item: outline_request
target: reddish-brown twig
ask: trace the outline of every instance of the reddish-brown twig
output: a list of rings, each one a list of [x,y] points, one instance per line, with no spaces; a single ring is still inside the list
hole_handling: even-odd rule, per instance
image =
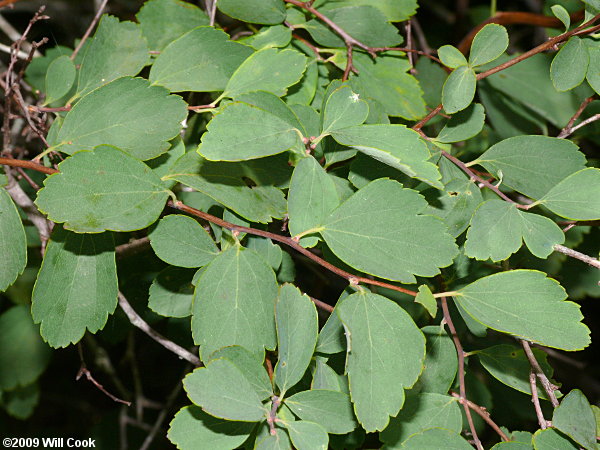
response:
[[[484,407],[480,406],[469,400],[461,398],[460,394],[451,391],[450,394],[454,397],[458,399],[461,404],[466,403],[468,407],[477,413],[483,420],[487,422],[490,426],[500,437],[504,441],[510,441],[510,440],[497,424],[491,419],[490,414]]]
[[[596,95],[591,96],[584,99],[575,113],[571,118],[568,123],[561,131],[557,137],[560,138],[565,138],[569,136],[573,131],[573,127],[576,121],[581,115],[586,108],[596,97]]]
[[[526,356],[531,366],[532,370],[540,381],[548,397],[552,404],[556,408],[559,404],[555,392],[559,388],[552,384],[545,374],[538,362],[530,347],[529,341],[524,340],[520,340],[522,346],[524,350]]]
[[[467,420],[473,439],[478,450],[483,450],[483,447],[478,437],[471,414],[471,409],[466,401],[467,401],[464,365],[464,353],[463,348],[453,323],[448,307],[446,297],[441,297],[441,304],[443,313],[444,321],[448,326],[450,333],[455,345],[458,358],[458,371],[460,399],[463,406]]]

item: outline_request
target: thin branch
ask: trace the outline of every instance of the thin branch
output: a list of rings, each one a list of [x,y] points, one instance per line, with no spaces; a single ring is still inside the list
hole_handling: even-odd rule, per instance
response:
[[[209,24],[210,26],[214,26],[216,18],[217,2],[217,0],[212,0],[210,3],[210,7],[207,7],[209,18]]]
[[[487,422],[490,426],[500,437],[504,441],[510,441],[510,440],[497,424],[491,419],[490,414],[484,407],[478,405],[467,399],[462,398],[459,394],[454,392],[450,392],[452,396],[458,399],[461,404],[466,403],[468,407],[477,413],[483,420]]]
[[[312,297],[309,297],[314,304],[319,308],[330,313],[332,313],[334,309],[334,307],[322,301]]]
[[[532,370],[541,382],[544,389],[554,408],[560,405],[554,392],[559,388],[551,383],[543,371],[531,349],[529,342],[525,340],[520,340],[521,344],[524,350],[526,356],[531,366]]]
[[[150,244],[149,237],[144,237],[120,245],[115,248],[115,252],[118,258],[125,258],[136,254],[148,248]]]
[[[86,379],[90,382],[103,393],[114,401],[123,404],[127,406],[131,406],[131,402],[121,399],[112,394],[105,389],[99,382],[95,380],[91,373],[87,368],[84,359],[81,344],[79,344],[78,348],[81,364],[80,368],[76,376],[77,382],[81,377],[85,375]]]
[[[213,223],[224,228],[231,230],[263,237],[282,243],[292,248],[328,270],[347,280],[352,284],[363,283],[378,286],[405,293],[412,296],[416,296],[417,292],[391,284],[354,275],[339,268],[321,258],[300,245],[290,237],[284,236],[261,230],[242,226],[231,223],[217,217],[191,207],[179,201],[175,202],[169,201],[168,206],[185,212]]]
[[[464,163],[454,156],[442,149],[440,149],[442,155],[446,158],[452,162],[464,172],[472,179],[475,180],[494,192],[500,197],[507,202],[515,204],[517,208],[524,209],[529,209],[531,205],[523,205],[516,202],[510,198],[505,194],[496,186],[492,184],[488,181],[475,174],[468,166]]]
[[[52,168],[46,167],[40,164],[35,163],[31,161],[9,158],[0,157],[0,165],[5,165],[14,167],[18,167],[30,169],[47,174],[53,174],[58,172],[58,170]]]
[[[564,136],[558,136],[561,137],[566,137],[573,133],[579,129],[587,125],[596,121],[600,120],[600,113],[598,113],[582,121],[582,122],[575,126],[570,129],[568,133]]]
[[[150,337],[167,349],[177,355],[181,358],[187,360],[195,366],[201,366],[202,364],[198,357],[182,347],[161,335],[149,326],[137,313],[129,303],[123,294],[119,291],[118,296],[119,305],[125,313],[132,324],[144,332]]]
[[[371,49],[378,52],[383,51],[399,51],[411,54],[415,54],[426,57],[439,64],[443,66],[443,68],[447,69],[440,60],[436,57],[424,51],[419,50],[405,47],[374,47]]]
[[[98,9],[92,21],[77,46],[74,50],[70,57],[71,60],[75,60],[77,55],[89,37],[94,28],[98,22],[109,0],[103,0]]]
[[[543,430],[547,428],[548,424],[544,417],[538,395],[537,390],[536,375],[532,369],[530,372],[529,378],[530,386],[532,397],[531,402],[532,400],[540,428]]]
[[[600,269],[600,260],[589,256],[559,244],[553,246],[554,250],[564,254],[568,256],[579,260],[595,268]]]
[[[561,131],[557,137],[560,138],[565,138],[570,135],[574,131],[572,129],[576,120],[577,120],[589,104],[595,99],[596,95],[593,95],[583,100],[579,107],[575,113],[571,118],[568,123]]]
[[[180,392],[183,386],[181,382],[178,382],[167,398],[166,402],[153,425],[150,431],[140,447],[139,450],[146,450],[149,448],[161,427],[168,414],[169,410],[175,401]],[[185,369],[184,374],[188,372],[188,368]]]
[[[449,329],[456,348],[458,359],[458,367],[459,387],[460,395],[459,399],[467,401],[464,362],[464,353],[463,348],[453,323],[448,307],[446,297],[441,297],[441,303],[444,319]],[[478,437],[471,414],[471,410],[468,403],[462,401],[461,400],[473,439],[478,450],[483,450],[483,447]]]
[[[594,33],[599,27],[594,27],[588,28],[600,19],[600,13],[587,22],[572,30],[559,35],[516,57],[499,65],[477,75],[477,80],[483,79],[508,68],[533,56],[544,51],[550,50],[560,43],[565,41],[574,35],[587,34]]]
[[[508,61],[481,73],[477,74],[477,80],[481,80],[521,62],[537,54],[553,48],[558,44],[566,40],[574,35],[590,34],[600,29],[600,26],[596,26],[587,28],[600,19],[600,13],[589,21],[570,31],[559,35]],[[424,125],[441,111],[443,106],[441,103],[428,115],[414,126],[413,129],[417,130],[421,129]]]

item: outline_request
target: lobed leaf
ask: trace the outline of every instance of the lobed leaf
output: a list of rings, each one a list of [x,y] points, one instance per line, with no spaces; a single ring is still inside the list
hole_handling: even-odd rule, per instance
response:
[[[63,229],[60,225],[56,225],[49,240],[41,267],[33,290],[31,311],[35,323],[41,323],[40,332],[44,340],[54,348],[65,347],[80,340],[87,330],[94,333],[103,328],[110,314],[115,310],[117,303],[118,286],[113,237],[111,233],[93,234],[77,234]]]
[[[117,148],[104,145],[96,147],[93,151],[80,151],[59,164],[60,172],[45,179],[44,188],[39,191],[35,202],[39,209],[47,214],[49,219],[58,223],[64,223],[64,228],[81,233],[97,233],[105,230],[122,231],[131,231],[144,228],[156,221],[164,207],[168,192],[160,180],[148,166]]]
[[[189,91],[204,92],[211,92],[224,90],[231,76],[244,60],[253,53],[253,48],[229,40],[229,36],[225,33],[212,27],[200,26],[184,34],[165,47],[155,61],[150,71],[149,80],[155,85],[163,86],[173,92]]]
[[[568,176],[584,168],[587,159],[578,149],[577,145],[568,140],[544,136],[528,135],[530,136],[518,136],[506,139],[492,146],[478,158],[469,165],[479,163],[489,171],[496,174],[503,184],[523,194],[536,199],[543,197],[547,192]]]
[[[157,86],[151,86],[148,81],[140,78],[123,77],[115,80],[91,92],[83,98],[68,112],[56,137],[50,142],[54,150],[70,154],[83,149],[89,150],[100,145],[114,145],[134,157],[143,160],[154,158],[167,151],[170,147],[169,140],[177,136],[181,128],[181,123],[187,116],[186,104],[180,97],[169,95],[165,89]]]
[[[405,189],[397,182],[386,179],[379,179],[368,184],[339,206],[325,221],[322,235],[334,254],[354,268],[383,278],[410,283],[415,283],[414,275],[433,276],[439,273],[439,268],[449,265],[457,252],[454,240],[447,232],[443,223],[437,218],[420,214],[428,204],[416,191]]]
[[[192,323],[192,332],[195,343],[201,345],[201,357],[205,362],[216,349],[231,345],[240,345],[255,354],[262,354],[265,348],[274,350],[276,341],[274,311],[277,294],[277,283],[273,271],[261,257],[251,250],[246,249],[237,244],[220,254],[206,267],[197,285],[194,299]]]
[[[149,60],[149,50],[139,25],[128,21],[121,22],[114,16],[104,15],[100,21],[96,31],[85,52],[79,71],[79,78],[76,96],[82,97],[101,86],[107,84],[120,77],[137,75]]]
[[[209,25],[209,20],[206,14],[197,6],[181,0],[148,0],[142,6],[136,16],[141,28],[143,36],[147,40],[150,51],[162,51],[167,45],[187,32],[199,26],[205,25]]]
[[[425,339],[408,314],[394,302],[380,295],[364,292],[359,292],[344,299],[337,308],[340,319],[348,330],[349,338],[347,353],[347,367],[351,396],[357,418],[365,430],[369,432],[385,429],[389,421],[389,416],[396,416],[405,401],[404,389],[412,387],[420,374],[425,353]]]
[[[570,175],[563,180],[547,192],[539,202],[558,215],[573,220],[593,220],[600,219],[600,182],[600,169],[596,168],[586,168]]]
[[[457,302],[474,319],[490,328],[547,346],[569,351],[580,350],[590,344],[589,330],[581,321],[582,317],[579,305],[564,300],[567,296],[565,291],[558,282],[549,278],[542,272],[531,270],[513,270],[484,277],[458,290],[454,297]]]
[[[207,127],[207,132],[203,134],[201,143],[198,148],[198,152],[208,160],[217,161],[241,161],[274,155],[292,149],[303,148],[300,131],[286,121],[266,110],[241,102],[234,102],[224,107],[209,123]]]

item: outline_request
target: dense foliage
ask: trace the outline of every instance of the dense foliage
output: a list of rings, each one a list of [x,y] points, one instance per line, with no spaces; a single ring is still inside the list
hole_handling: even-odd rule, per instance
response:
[[[7,415],[24,420],[34,415],[45,372],[64,347],[77,347],[79,372],[113,409],[106,424],[74,433],[97,437],[103,448],[117,448],[117,422],[121,447],[162,448],[168,441],[182,449],[456,448],[595,449],[600,415],[597,384],[553,377],[555,365],[582,367],[580,361],[565,354],[588,348],[593,317],[583,316],[580,304],[600,295],[600,171],[598,167],[600,67],[600,1],[547,1],[545,15],[519,16],[522,23],[541,21],[551,36],[537,46],[516,50],[504,14],[495,12],[459,43],[431,49],[415,18],[418,0],[212,0],[204,9],[182,0],[147,0],[131,20],[98,14],[74,49],[58,45],[36,54],[46,40],[28,43],[29,35],[45,18],[40,10],[14,45],[5,71],[0,196],[0,401]],[[165,404],[149,401],[143,390],[161,393]],[[135,342],[133,325],[155,341]],[[68,397],[73,383],[61,381],[62,395]],[[143,412],[156,409],[148,426]]]

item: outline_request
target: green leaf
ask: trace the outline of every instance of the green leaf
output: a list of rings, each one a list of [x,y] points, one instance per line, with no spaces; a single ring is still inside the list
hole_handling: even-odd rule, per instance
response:
[[[435,318],[437,311],[437,302],[428,286],[426,285],[421,285],[418,289],[418,293],[415,298],[415,302],[423,305],[431,317]]]
[[[347,383],[344,376],[337,373],[331,366],[327,364],[327,359],[318,355],[315,359],[315,363],[311,385],[311,390],[329,390],[343,392],[347,391]]]
[[[223,91],[233,73],[244,60],[253,53],[253,48],[229,40],[229,36],[224,32],[211,27],[201,26],[188,32],[172,42],[164,49],[155,61],[150,71],[149,78],[152,83],[163,86],[173,92],[188,91],[206,92]]]
[[[253,222],[268,223],[272,217],[282,218],[288,208],[282,191],[271,184],[280,185],[283,179],[289,179],[291,169],[287,164],[287,158],[268,158],[242,163],[216,162],[207,161],[194,151],[185,154],[176,162],[169,174],[162,180],[176,180],[199,191],[234,211],[241,216]],[[248,187],[244,178],[250,178],[258,186]]]
[[[298,383],[306,371],[310,362],[316,346],[318,331],[318,319],[315,305],[308,296],[304,295],[292,285],[286,284],[281,287],[278,300],[275,305],[278,349],[278,360],[275,370],[275,382],[283,393]]]
[[[273,47],[277,48],[286,47],[291,42],[292,36],[291,29],[283,25],[276,25],[261,28],[259,32],[242,41],[242,42],[250,45],[257,50]]]
[[[307,157],[300,161],[293,172],[288,195],[288,205],[289,229],[292,237],[310,230],[318,231],[327,217],[340,203],[335,185],[332,179],[313,157]],[[301,245],[308,246],[314,246],[318,240],[309,236],[300,240]]]
[[[422,393],[420,394],[407,396],[406,403],[396,417],[392,418],[389,425],[381,434],[381,440],[386,444],[386,448],[402,448],[401,444],[412,435],[434,427],[441,428],[459,434],[462,428],[462,417],[457,398],[434,393]]]
[[[194,288],[192,282],[194,271],[175,267],[168,267],[159,273],[152,283],[149,290],[148,307],[156,313],[166,317],[187,317],[191,315],[192,303]]]
[[[552,428],[548,428],[544,430],[538,430],[533,437],[533,445],[536,450],[574,450],[579,449],[570,440]]]
[[[212,450],[228,450],[239,447],[248,437],[255,425],[254,423],[242,422],[234,422],[217,418],[205,413],[201,408],[192,405],[184,407],[177,413],[171,422],[167,435],[168,439],[180,449],[205,448],[209,448]]]
[[[563,6],[559,4],[556,4],[551,6],[551,10],[554,16],[560,20],[563,24],[565,27],[565,32],[566,30],[567,32],[570,27],[571,22],[569,13],[568,12]]]
[[[237,69],[232,75],[222,96],[234,98],[248,92],[260,90],[271,92],[279,96],[286,95],[288,87],[297,83],[306,69],[307,57],[294,49],[279,50],[272,48],[266,48],[250,55]]]
[[[249,93],[243,94],[237,97],[236,100],[256,107],[266,111],[284,121],[304,134],[305,128],[298,114],[280,98],[271,92],[261,91],[255,91]],[[317,117],[318,122],[318,117],[317,113],[311,110]],[[318,130],[314,133],[318,135]]]
[[[290,440],[288,433],[284,430],[276,428],[276,434],[272,435],[267,432],[264,437],[262,435],[258,436],[255,443],[254,450],[291,450],[292,448]]]
[[[322,116],[322,135],[330,134],[333,131],[349,127],[360,125],[367,119],[369,112],[369,106],[365,101],[360,99],[358,94],[354,93],[349,86],[345,85],[333,91],[327,99]]]
[[[552,419],[552,425],[588,450],[593,450],[598,448],[596,442],[596,422],[594,414],[587,399],[580,390],[574,389],[563,398],[560,404],[554,411]]]
[[[550,75],[555,88],[559,91],[566,91],[574,88],[582,83],[586,76],[590,60],[590,56],[586,45],[583,40],[576,36],[572,36],[561,48],[552,61]]]
[[[476,88],[476,76],[474,70],[468,66],[461,66],[456,69],[449,75],[444,84],[442,94],[442,102],[445,112],[449,114],[453,114],[467,108],[473,100]]]
[[[589,47],[588,49],[590,62],[586,76],[587,81],[592,88],[597,94],[600,93],[600,47]]]
[[[328,450],[329,438],[327,433],[322,426],[316,423],[307,421],[290,421],[285,424],[290,436],[292,443],[297,450]]]
[[[11,416],[23,420],[28,419],[33,413],[39,401],[40,391],[39,387],[37,383],[33,383],[23,387],[18,387],[12,390],[4,392],[2,396],[2,402],[6,412]]]
[[[403,172],[407,175],[418,179],[440,189],[444,186],[440,183],[441,175],[436,165],[428,161],[431,156],[426,145],[420,138],[417,132],[402,125],[396,124],[378,124],[376,125],[360,125],[335,131],[331,134],[335,140],[341,144],[355,148],[373,158]]]
[[[343,325],[339,319],[337,312],[334,310],[328,318],[325,324],[320,331],[317,343],[316,351],[319,353],[330,354],[339,353],[346,350],[346,341],[344,335]],[[345,294],[340,299],[345,298]]]
[[[247,22],[271,25],[281,23],[285,20],[286,14],[285,5],[282,0],[219,0],[217,6],[221,12],[242,21]]]
[[[187,116],[186,104],[180,97],[168,95],[166,89],[156,86],[151,86],[145,79],[124,77],[113,81],[91,92],[79,101],[67,114],[55,140],[51,143],[54,150],[70,154],[82,149],[91,149],[99,145],[113,145],[139,159],[145,160],[153,158],[167,151],[170,146],[168,141],[178,135],[181,128],[181,123]]]
[[[359,292],[344,299],[338,307],[338,313],[349,334],[347,365],[351,396],[357,418],[365,430],[369,432],[386,428],[390,416],[396,416],[404,402],[404,389],[412,387],[420,374],[425,354],[425,339],[408,314],[394,302],[376,294]]]
[[[160,51],[171,42],[189,31],[201,25],[209,25],[209,20],[205,13],[198,7],[190,3],[179,0],[147,0],[136,15],[136,17],[141,27],[143,36],[147,40],[150,51]]]
[[[74,62],[67,55],[63,55],[52,61],[47,70],[45,80],[45,89],[46,97],[45,104],[48,104],[61,98],[67,94],[71,89],[76,77],[76,70]]]
[[[431,201],[426,211],[427,212],[444,220],[449,232],[452,236],[457,237],[463,233],[469,225],[473,214],[476,209],[483,201],[481,191],[473,181],[465,177],[457,179],[453,179],[446,184],[444,191],[435,191],[436,196],[434,201]]]
[[[586,168],[570,175],[559,183],[549,190],[539,202],[558,215],[573,220],[593,220],[600,219],[600,197],[597,192],[600,192],[600,169],[596,168]]]
[[[328,0],[327,4],[335,4],[352,6],[353,5],[369,5],[378,9],[384,13],[388,21],[393,22],[398,22],[406,20],[416,13],[417,6],[417,0],[403,0],[402,2],[398,2],[395,0],[378,0],[376,3],[371,0]]]
[[[455,47],[451,45],[444,45],[438,49],[438,55],[443,64],[446,66],[454,69],[468,64],[467,60],[461,51]]]
[[[303,148],[300,130],[268,111],[242,102],[233,102],[222,109],[209,123],[207,127],[208,131],[203,134],[201,143],[197,151],[207,159],[215,161],[239,161],[253,159],[277,154],[295,148]]]
[[[192,330],[195,343],[201,345],[201,356],[204,361],[217,349],[230,345],[241,345],[255,354],[262,354],[264,348],[274,349],[276,340],[274,310],[277,293],[277,283],[273,271],[261,257],[251,250],[235,245],[219,255],[207,266],[197,285],[193,307]]]
[[[33,322],[28,305],[17,305],[9,308],[0,315],[0,390],[6,391],[31,384],[44,372],[50,360],[51,352],[49,348],[40,338],[39,329]]]
[[[532,270],[513,270],[484,277],[460,289],[454,296],[455,300],[476,320],[490,328],[544,345],[569,351],[579,350],[590,344],[589,329],[581,322],[582,316],[577,304],[564,300],[567,296],[565,290],[554,280],[546,277],[544,273]]]
[[[257,393],[261,401],[273,395],[273,389],[270,378],[262,364],[262,360],[257,358],[253,353],[238,345],[222,347],[210,355],[210,360],[221,359],[227,359],[235,365]]]
[[[274,243],[270,239],[266,239],[262,237],[249,235],[246,239],[245,244],[247,248],[251,249],[257,253],[275,270],[279,269],[282,263],[283,257],[283,251],[280,246]]]
[[[160,180],[149,167],[120,150],[109,146],[98,146],[92,151],[81,151],[63,161],[59,166],[60,172],[45,179],[44,188],[39,191],[35,202],[39,209],[47,214],[49,219],[58,223],[64,223],[66,229],[86,233],[94,233],[106,230],[123,231],[131,231],[144,228],[156,221],[164,207],[168,193]]]
[[[201,406],[203,410],[215,417],[229,420],[251,422],[259,421],[265,416],[266,411],[260,400],[259,396],[237,366],[227,359],[217,359],[211,361],[203,368],[196,369],[184,378],[183,383],[188,396],[196,405]]]
[[[546,217],[519,210],[514,203],[510,203],[497,199],[491,199],[481,204],[474,213],[465,244],[465,255],[480,260],[503,261],[518,250],[524,241],[532,253],[539,258],[547,258],[554,250],[554,245],[564,243],[564,234],[555,222]]]
[[[350,83],[354,91],[360,94],[363,99],[372,98],[382,105],[385,113],[391,116],[404,118],[408,120],[415,120],[423,117],[426,113],[425,103],[423,99],[423,93],[419,84],[413,76],[406,73],[411,67],[406,58],[401,58],[396,54],[379,54],[376,60],[365,54],[355,52],[353,62],[360,74],[351,76]]]
[[[190,217],[182,215],[167,215],[161,219],[148,235],[153,249],[159,258],[171,265],[190,268],[201,267],[212,261],[219,251],[209,234],[197,221]]]
[[[426,355],[424,363],[424,369],[417,382],[415,389],[424,392],[428,392],[446,394],[452,385],[457,372],[458,365],[456,349],[452,340],[445,331],[443,327],[437,326],[428,326],[421,329],[425,336],[426,340]]]
[[[12,199],[8,193],[4,188],[0,188],[0,231],[0,262],[0,292],[5,291],[17,278],[22,273],[26,266],[27,262],[27,241],[24,228],[18,211]]]
[[[480,133],[483,128],[485,120],[485,112],[482,104],[474,103],[465,109],[453,115],[435,139],[439,142],[446,143],[451,143],[464,141],[473,137]]]
[[[507,48],[509,43],[508,34],[506,28],[501,25],[491,23],[484,26],[475,36],[472,43],[469,56],[469,66],[474,67],[483,65],[495,60],[501,56]]]
[[[440,428],[431,428],[412,435],[397,448],[411,450],[432,449],[457,450],[471,450],[473,447],[457,433],[452,431]]]
[[[396,27],[389,23],[384,14],[371,3],[364,5],[353,5],[338,7],[336,6],[322,10],[324,14],[352,37],[370,47],[392,47],[401,44],[403,40]],[[306,29],[317,43],[325,47],[344,47],[344,41],[327,26],[318,20],[314,19],[300,26]]]
[[[566,177],[585,167],[586,158],[578,149],[577,145],[568,140],[544,136],[528,135],[530,136],[518,136],[506,139],[492,146],[478,158],[469,165],[479,164],[502,180],[502,184],[532,198],[539,199]]]
[[[93,234],[76,234],[63,229],[60,225],[56,225],[49,240],[41,267],[32,293],[32,315],[35,323],[41,323],[41,335],[50,346],[57,348],[78,342],[87,330],[94,333],[103,328],[110,314],[116,309],[118,288],[113,237],[111,233]]]
[[[439,267],[450,265],[457,251],[453,238],[447,233],[444,225],[438,218],[418,214],[426,208],[427,203],[416,191],[405,189],[397,182],[385,179],[379,179],[362,188],[334,211],[324,223],[325,230],[321,232],[330,249],[341,259],[356,269],[384,278],[409,283],[415,283],[414,275],[433,276],[439,273]]]
[[[319,423],[328,433],[337,434],[343,434],[348,433],[355,429],[358,425],[353,413],[350,398],[346,393],[331,390],[313,389],[306,391],[302,391],[284,400],[284,403],[299,417],[303,420]]]
[[[476,353],[483,367],[497,380],[510,387],[531,396],[531,388],[529,380],[529,376],[531,368],[529,361],[521,348],[511,345],[506,344],[489,347]],[[548,377],[552,377],[553,369],[547,362],[547,354],[541,350],[535,348],[531,349],[544,372]],[[547,399],[545,392],[541,386],[538,386],[538,396],[543,399]]]
[[[79,79],[76,96],[82,97],[93,90],[112,81],[124,76],[135,76],[145,66],[149,59],[149,50],[139,25],[128,21],[120,22],[118,18],[104,14],[93,37],[87,48],[79,72]]]

